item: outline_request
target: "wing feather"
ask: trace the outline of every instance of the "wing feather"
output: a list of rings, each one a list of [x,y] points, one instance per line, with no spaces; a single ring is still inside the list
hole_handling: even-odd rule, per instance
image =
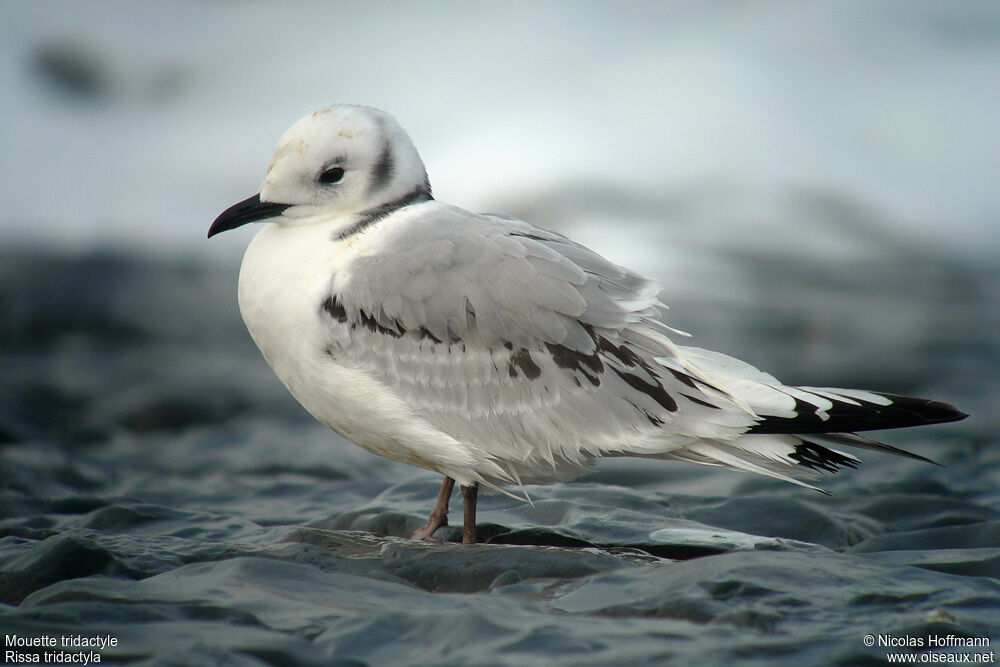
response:
[[[575,477],[601,455],[668,457],[741,469],[787,479],[854,464],[854,458],[793,435],[800,432],[849,431],[854,423],[885,424],[892,404],[901,406],[891,415],[945,421],[949,416],[938,404],[920,406],[912,399],[852,390],[784,386],[772,376],[731,357],[698,348],[676,346],[666,334],[679,332],[660,322],[659,287],[653,280],[617,265],[565,237],[504,216],[480,216],[436,202],[426,202],[415,212],[399,211],[365,230],[365,247],[332,279],[326,307],[329,352],[339,363],[363,370],[399,396],[415,415],[451,438],[486,452],[505,473],[484,481],[501,484],[512,479],[526,483]],[[880,444],[853,435],[828,439],[836,444],[874,448]]]

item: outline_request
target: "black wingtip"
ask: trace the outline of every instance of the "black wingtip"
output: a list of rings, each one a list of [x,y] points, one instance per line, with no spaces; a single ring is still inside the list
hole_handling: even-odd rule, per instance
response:
[[[946,403],[927,399],[903,396],[880,392],[870,392],[891,402],[885,405],[878,404],[846,395],[844,401],[834,401],[833,407],[827,411],[818,411],[815,406],[796,398],[795,417],[780,417],[766,416],[751,428],[747,433],[776,433],[799,434],[826,433],[845,433],[924,426],[958,421],[967,418],[967,414]],[[810,388],[800,388],[806,392]]]
[[[884,443],[875,441],[868,441],[878,445],[874,449],[877,451],[881,451],[908,458],[943,468],[943,464],[925,456]]]
[[[899,411],[901,415],[907,413],[913,418],[909,425],[915,426],[948,423],[962,420],[970,416],[947,403],[926,399],[909,397],[879,392],[878,394],[892,401],[891,406],[887,406]]]
[[[825,445],[843,446],[887,453],[904,457],[941,467],[945,467],[938,462],[927,457],[854,433],[826,433],[824,434],[813,434],[809,438],[822,441]]]

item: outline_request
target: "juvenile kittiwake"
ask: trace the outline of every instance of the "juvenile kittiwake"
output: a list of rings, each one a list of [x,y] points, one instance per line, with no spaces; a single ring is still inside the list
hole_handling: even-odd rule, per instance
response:
[[[966,415],[941,402],[870,391],[789,386],[743,362],[709,350],[677,345],[670,337],[682,334],[660,321],[659,284],[612,262],[566,237],[503,215],[477,214],[434,200],[422,160],[408,135],[388,113],[362,106],[338,105],[304,116],[281,137],[259,193],[225,210],[210,227],[208,237],[256,221],[266,222],[245,251],[237,291],[241,315],[263,356],[294,397],[320,422],[375,454],[433,470],[445,476],[435,509],[413,538],[427,538],[447,522],[448,500],[457,481],[464,497],[464,542],[475,542],[475,508],[479,484],[492,489],[575,478],[603,456],[641,456],[723,466],[767,475],[807,486],[799,479],[858,465],[858,459],[830,445],[880,450],[928,460],[853,432],[956,421]]]

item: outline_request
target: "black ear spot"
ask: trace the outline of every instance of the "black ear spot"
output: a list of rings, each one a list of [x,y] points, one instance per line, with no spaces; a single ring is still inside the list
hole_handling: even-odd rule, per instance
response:
[[[325,170],[320,174],[318,181],[322,184],[334,184],[340,181],[343,177],[345,173],[344,169],[340,167],[332,167]]]

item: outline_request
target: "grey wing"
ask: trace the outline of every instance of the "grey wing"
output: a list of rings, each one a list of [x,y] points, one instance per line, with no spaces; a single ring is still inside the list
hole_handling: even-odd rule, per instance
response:
[[[659,322],[656,282],[623,268],[560,235],[499,216],[479,216],[438,203],[371,229],[365,250],[334,276],[327,305],[331,349],[341,363],[364,369],[397,394],[421,418],[458,441],[472,443],[490,455],[511,475],[509,481],[540,481],[576,476],[598,456],[624,454],[657,456],[705,438],[733,438],[754,421],[689,365],[666,335],[669,329]]]

